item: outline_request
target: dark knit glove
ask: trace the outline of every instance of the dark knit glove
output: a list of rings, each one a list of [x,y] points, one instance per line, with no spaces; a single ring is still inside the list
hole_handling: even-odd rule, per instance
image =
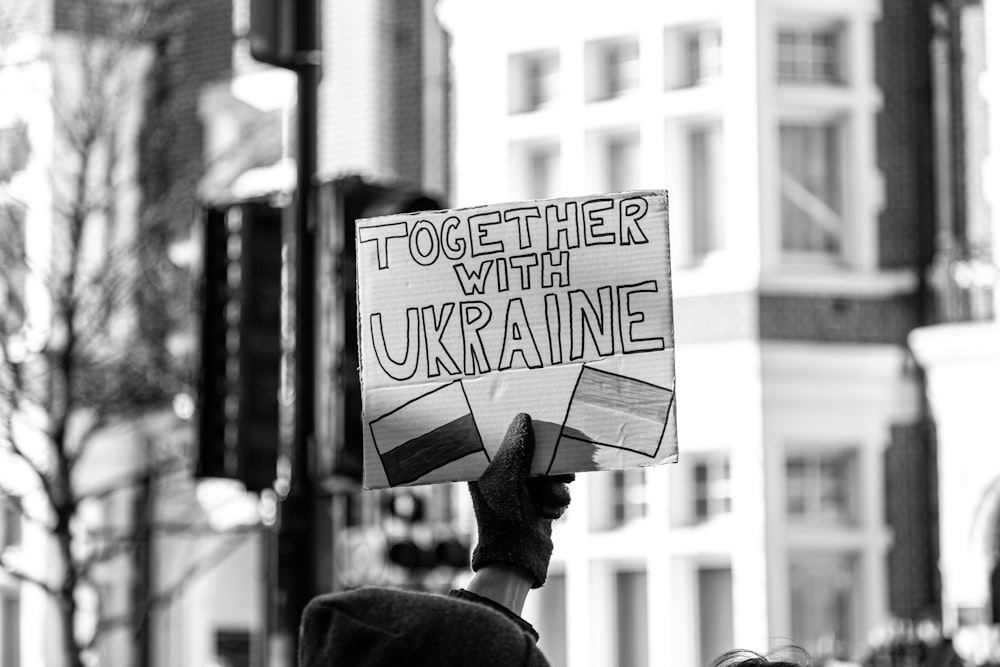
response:
[[[567,483],[574,479],[573,475],[528,478],[535,444],[530,416],[521,413],[514,418],[497,453],[479,480],[468,483],[479,530],[479,541],[472,555],[472,569],[476,571],[489,563],[503,563],[520,567],[529,572],[533,579],[532,588],[544,585],[553,548],[551,537],[552,522],[563,514],[570,501]]]

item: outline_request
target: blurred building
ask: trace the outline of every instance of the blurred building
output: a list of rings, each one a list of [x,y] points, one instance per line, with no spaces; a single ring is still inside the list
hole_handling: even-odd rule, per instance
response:
[[[145,33],[127,59],[129,105],[111,134],[125,162],[130,189],[120,193],[119,219],[136,222],[145,204],[171,201],[172,231],[183,240],[202,203],[276,196],[275,205],[284,205],[294,185],[295,75],[252,61],[248,48],[249,0],[170,3],[173,12],[162,30]],[[131,491],[86,509],[87,520],[99,526],[113,522],[153,531],[141,557],[113,561],[99,580],[106,613],[135,616],[139,623],[124,623],[103,637],[94,654],[102,663],[164,665],[267,664],[265,641],[266,570],[262,541],[253,529],[232,529],[248,499],[214,485],[196,487],[188,476],[166,474],[153,490],[154,506],[137,504],[150,493]],[[449,186],[450,115],[447,41],[433,14],[433,2],[323,3],[323,79],[320,90],[319,167],[324,180],[348,173],[416,187],[446,197]],[[115,17],[133,11],[133,5],[95,0],[84,2],[10,2],[0,8],[0,48],[0,166],[5,193],[26,205],[14,211],[31,261],[51,261],[46,248],[51,243],[53,183],[50,179],[65,154],[58,145],[57,93],[88,95],[79,47],[109,44]],[[53,638],[59,620],[43,593],[0,574],[0,661],[4,666],[60,664]],[[133,430],[103,439],[78,476],[96,489],[120,476],[140,472],[147,462],[129,438],[156,438],[190,456],[191,431],[171,414],[139,421]],[[5,504],[0,520],[0,547],[9,558],[36,563],[38,568],[57,567],[42,531]],[[156,304],[147,304],[140,326],[157,317]],[[17,472],[0,465],[0,479],[7,483]],[[135,223],[117,228],[123,237],[136,231]],[[44,320],[44,302],[36,302],[36,316]],[[94,612],[82,615],[84,624],[97,622]],[[191,248],[180,243],[177,255],[189,254]]]
[[[920,375],[907,348],[907,333],[932,320],[926,274],[933,256],[935,230],[931,26],[927,3],[901,0],[709,0],[697,3],[618,2],[477,4],[445,0],[438,10],[453,39],[456,123],[455,205],[643,188],[669,190],[676,331],[680,462],[670,467],[580,476],[568,516],[555,532],[556,551],[549,583],[529,601],[545,652],[556,666],[702,664],[730,646],[762,649],[795,641],[817,655],[859,656],[873,630],[895,617],[916,618],[937,608],[932,454]]]
[[[941,159],[946,177],[939,179],[939,229],[934,276],[938,317],[932,326],[922,327],[909,334],[910,345],[926,376],[927,397],[937,433],[941,589],[942,623],[971,659],[981,663],[992,649],[977,631],[988,625],[1000,624],[1000,455],[997,447],[1000,431],[993,413],[1000,390],[1000,328],[995,317],[1000,310],[1000,203],[996,185],[1000,180],[1000,8],[993,2],[943,3],[934,14],[939,28],[935,47],[939,102]],[[943,35],[958,36],[957,41],[947,41]]]

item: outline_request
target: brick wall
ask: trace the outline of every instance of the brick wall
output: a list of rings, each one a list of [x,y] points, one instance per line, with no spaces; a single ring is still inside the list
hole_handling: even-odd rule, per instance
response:
[[[762,339],[832,343],[905,344],[908,333],[920,323],[921,299],[917,294],[882,297],[868,297],[813,295],[761,294],[759,306],[760,335]]]
[[[883,175],[885,187],[885,204],[878,221],[879,265],[884,268],[923,267],[929,263],[933,247],[935,210],[933,174],[931,71],[929,41],[930,35],[929,10],[927,0],[883,0],[881,17],[875,25],[875,80],[882,93],[883,105],[876,121],[877,164]]]
[[[890,431],[891,442],[885,453],[885,495],[886,519],[892,529],[893,541],[888,555],[889,591],[890,612],[896,617],[913,619],[940,614],[940,584],[937,569],[937,524],[936,461],[933,430],[928,424],[895,424]]]

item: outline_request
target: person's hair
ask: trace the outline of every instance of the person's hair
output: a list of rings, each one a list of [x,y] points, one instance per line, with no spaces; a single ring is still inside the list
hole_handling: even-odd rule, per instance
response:
[[[779,648],[771,652],[767,656],[745,649],[732,649],[722,654],[711,663],[710,667],[812,667],[812,662],[810,654],[800,647],[792,645]]]

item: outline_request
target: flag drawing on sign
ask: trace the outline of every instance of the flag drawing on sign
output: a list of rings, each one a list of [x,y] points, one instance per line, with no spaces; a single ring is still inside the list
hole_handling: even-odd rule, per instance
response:
[[[577,380],[546,474],[551,471],[560,447],[582,444],[593,446],[611,447],[636,453],[653,459],[657,456],[667,424],[674,394],[673,390],[622,375],[584,366]]]
[[[410,484],[448,464],[467,457],[482,457],[484,469],[490,461],[485,449],[462,383],[457,380],[415,398],[370,422],[369,426],[377,451],[390,486]]]

